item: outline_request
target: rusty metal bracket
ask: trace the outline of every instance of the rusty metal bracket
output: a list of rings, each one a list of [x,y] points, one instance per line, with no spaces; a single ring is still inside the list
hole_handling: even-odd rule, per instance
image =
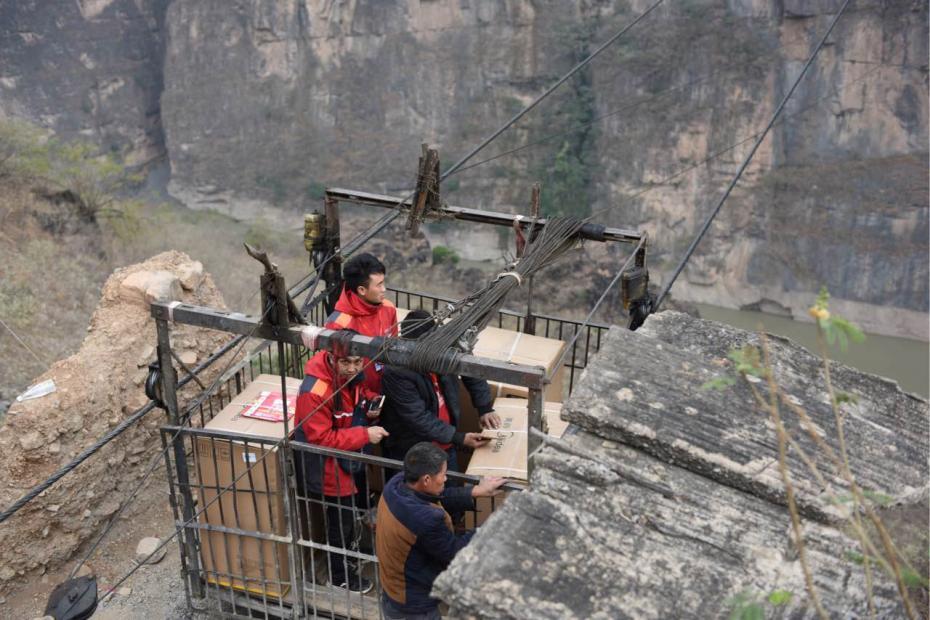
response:
[[[435,213],[441,210],[441,204],[439,183],[440,173],[440,163],[438,150],[423,143],[421,147],[421,155],[419,159],[416,188],[406,223],[406,229],[412,238],[418,234],[420,223],[431,213]]]
[[[284,278],[275,264],[270,261],[266,252],[257,249],[245,243],[246,252],[264,266],[265,270],[260,279],[262,317],[265,324],[277,327],[287,327],[292,323],[307,324],[288,292]]]

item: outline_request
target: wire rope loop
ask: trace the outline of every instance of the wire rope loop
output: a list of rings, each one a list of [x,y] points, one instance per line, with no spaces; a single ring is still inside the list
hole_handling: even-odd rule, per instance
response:
[[[522,285],[522,276],[518,273],[514,271],[509,271],[505,272],[502,272],[498,274],[494,281],[495,282],[501,281],[505,277],[512,277],[516,279],[518,286]]]

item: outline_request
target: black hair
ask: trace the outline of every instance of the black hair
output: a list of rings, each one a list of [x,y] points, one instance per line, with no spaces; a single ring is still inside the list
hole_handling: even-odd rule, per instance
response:
[[[426,475],[436,476],[441,470],[443,463],[447,462],[447,453],[431,442],[419,442],[408,451],[404,459],[404,481],[413,484]]]
[[[362,253],[352,258],[344,264],[343,274],[346,290],[356,293],[359,286],[368,286],[371,274],[375,274],[386,275],[386,269],[383,263],[370,253]]]
[[[430,332],[435,326],[430,313],[421,309],[415,309],[408,313],[401,323],[401,336],[406,339],[416,339]]]
[[[346,329],[342,330],[337,330],[332,337],[331,342],[331,352],[335,358],[353,357],[349,349],[353,337],[359,335],[358,331],[351,329]]]

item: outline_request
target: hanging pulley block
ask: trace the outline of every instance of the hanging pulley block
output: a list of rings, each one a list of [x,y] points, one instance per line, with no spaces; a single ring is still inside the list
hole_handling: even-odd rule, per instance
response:
[[[144,389],[146,397],[155,402],[156,406],[162,409],[166,409],[162,397],[161,373],[160,364],[157,360],[148,365],[148,373],[145,382]]]
[[[644,266],[634,266],[623,273],[621,277],[621,281],[622,301],[624,309],[629,311],[632,304],[646,295],[648,291],[649,276],[648,271]]]
[[[98,605],[98,592],[96,579],[92,574],[67,580],[55,588],[50,595],[45,611],[45,616],[50,616],[56,620],[85,620],[92,616]]]

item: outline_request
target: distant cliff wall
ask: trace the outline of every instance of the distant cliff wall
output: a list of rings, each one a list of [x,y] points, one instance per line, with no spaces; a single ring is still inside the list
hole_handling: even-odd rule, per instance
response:
[[[106,152],[120,153],[130,165],[154,165],[165,158],[165,147],[161,121],[160,101],[163,84],[164,37],[167,31],[164,20],[170,0],[76,0],[52,3],[35,0],[5,0],[0,6],[0,113],[25,117],[37,122],[66,138],[81,137],[97,142]]]
[[[324,185],[344,184],[396,193],[412,186],[420,142],[438,144],[448,165],[602,41],[649,6],[645,0],[564,2],[553,0],[392,0],[384,2],[301,0],[86,0],[49,14],[32,3],[5,3],[0,48],[16,51],[0,79],[0,108],[21,108],[61,129],[74,129],[143,161],[168,153],[172,193],[187,204],[249,217],[270,209],[315,208]],[[674,289],[677,297],[732,307],[780,308],[797,316],[821,286],[827,285],[846,314],[874,331],[928,338],[928,6],[920,0],[855,0]],[[690,0],[665,4],[476,159],[532,143],[538,144],[464,172],[444,183],[444,197],[453,204],[526,212],[531,182],[541,181],[545,212],[598,213],[599,220],[649,231],[654,281],[661,282],[693,236],[838,8],[840,0]],[[492,234],[461,250],[470,257],[500,255]],[[461,239],[434,229],[430,238],[451,245]]]

